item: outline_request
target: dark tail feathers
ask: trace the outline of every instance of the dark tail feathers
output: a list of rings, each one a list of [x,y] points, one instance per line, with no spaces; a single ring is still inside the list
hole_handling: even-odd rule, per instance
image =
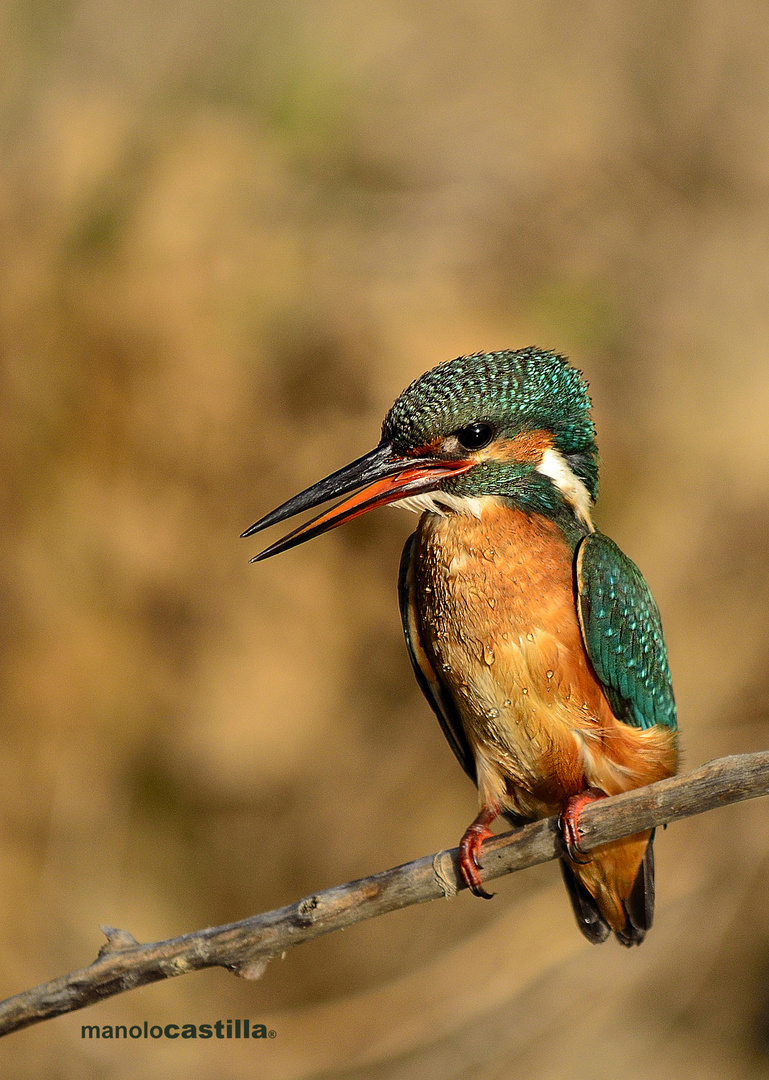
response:
[[[653,921],[655,890],[653,844],[654,836],[652,832],[642,863],[630,894],[625,902],[626,924],[624,930],[616,932],[617,941],[628,947],[641,944]],[[598,944],[604,942],[610,933],[610,927],[602,915],[594,898],[577,878],[566,860],[561,859],[562,874],[579,928],[583,934],[591,943]]]

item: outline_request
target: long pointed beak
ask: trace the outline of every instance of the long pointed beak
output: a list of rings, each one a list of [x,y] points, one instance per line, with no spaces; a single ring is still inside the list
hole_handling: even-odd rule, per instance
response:
[[[356,492],[334,507],[322,513],[267,548],[250,561],[260,561],[309,540],[377,507],[414,495],[435,490],[445,477],[463,472],[473,467],[475,461],[404,457],[394,452],[391,442],[381,444],[372,451],[298,494],[266,515],[241,535],[246,537],[340,496]]]

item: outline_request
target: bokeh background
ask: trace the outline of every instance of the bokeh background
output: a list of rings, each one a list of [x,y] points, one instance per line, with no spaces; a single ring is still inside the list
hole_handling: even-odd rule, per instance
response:
[[[455,844],[475,810],[475,796],[415,686],[401,638],[395,591],[398,555],[414,519],[386,509],[262,566],[247,565],[259,546],[238,533],[277,502],[374,445],[383,413],[408,381],[438,361],[469,351],[539,344],[569,354],[590,380],[604,461],[598,521],[644,569],[663,611],[682,723],[685,765],[769,745],[769,12],[762,0],[483,0],[152,0],[5,0],[0,9],[0,393],[1,513],[0,992],[4,997],[91,961],[109,923],[150,941],[286,904],[310,892]],[[0,1046],[2,1075],[29,1078],[268,1077],[272,1080],[457,1080],[765,1077],[769,1075],[769,810],[760,800],[679,823],[658,837],[658,922],[641,950],[589,946],[576,930],[555,864],[501,882],[492,905],[468,897],[393,914],[295,950],[252,984],[215,970],[150,987],[9,1037]],[[82,1042],[81,1023],[202,1022],[243,1015],[278,1030],[270,1044]]]

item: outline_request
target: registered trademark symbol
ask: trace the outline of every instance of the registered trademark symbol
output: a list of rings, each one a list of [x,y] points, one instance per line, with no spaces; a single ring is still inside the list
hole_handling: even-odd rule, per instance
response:
[[[268,1033],[269,1038],[275,1038],[277,1034],[278,1033],[274,1030],[269,1030]]]

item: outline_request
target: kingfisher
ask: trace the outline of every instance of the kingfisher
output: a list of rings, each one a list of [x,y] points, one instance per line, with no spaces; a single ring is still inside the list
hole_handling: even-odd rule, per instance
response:
[[[578,817],[587,803],[674,775],[677,763],[676,709],[659,611],[642,573],[613,541],[594,527],[592,512],[598,489],[599,459],[586,381],[564,356],[532,347],[516,351],[480,352],[443,362],[411,383],[387,412],[376,448],[287,501],[242,533],[246,537],[335,498],[343,499],[265,549],[252,562],[285,551],[380,506],[391,503],[419,513],[418,527],[405,544],[399,573],[399,601],[407,647],[418,682],[462,768],[478,788],[479,813],[461,838],[458,866],[463,881],[476,896],[490,898],[482,882],[482,846],[499,816],[516,826],[558,814],[563,843],[562,873],[580,931],[593,943],[603,942],[612,931],[622,945],[640,945],[652,923],[654,900],[653,830],[583,851]]]

